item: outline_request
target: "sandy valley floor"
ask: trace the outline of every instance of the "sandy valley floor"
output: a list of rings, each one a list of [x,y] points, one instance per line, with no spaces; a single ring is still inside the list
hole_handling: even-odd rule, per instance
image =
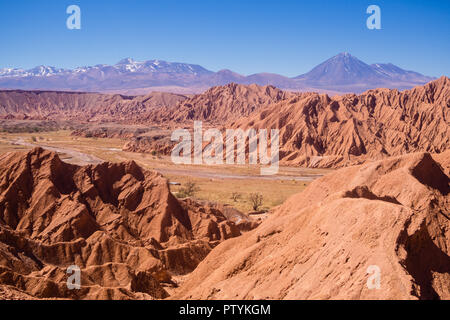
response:
[[[247,165],[219,166],[195,165],[177,165],[172,163],[170,157],[154,156],[150,154],[127,152],[121,151],[125,141],[120,139],[102,138],[84,138],[71,135],[71,130],[31,133],[0,133],[0,152],[19,151],[27,151],[35,147],[39,146],[52,151],[58,152],[64,161],[78,165],[95,164],[104,161],[118,162],[133,160],[145,168],[157,170],[174,183],[171,187],[174,193],[188,181],[194,181],[200,188],[195,197],[201,200],[208,200],[231,205],[245,212],[253,211],[248,197],[250,193],[260,193],[264,196],[262,208],[269,209],[281,204],[290,196],[301,191],[313,180],[330,171],[323,169],[311,169],[287,167],[280,167],[279,174],[272,176],[259,176],[259,167]],[[233,192],[240,193],[240,199],[234,201],[231,197]]]

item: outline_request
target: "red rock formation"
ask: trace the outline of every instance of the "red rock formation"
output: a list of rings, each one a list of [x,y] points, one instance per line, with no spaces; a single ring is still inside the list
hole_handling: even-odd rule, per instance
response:
[[[34,91],[8,90],[6,91],[0,91],[0,118],[7,119],[67,120],[84,121],[111,121],[131,123],[145,123],[147,117],[153,109],[163,108],[174,105],[181,101],[185,100],[188,96],[168,93],[154,92],[150,94],[136,97],[117,95],[110,95],[94,93],[51,91]]]
[[[176,143],[171,141],[171,134],[174,128],[184,127],[192,129],[192,124],[193,120],[205,121],[205,127],[218,126],[222,128],[227,121],[239,119],[250,115],[269,105],[295,95],[295,94],[282,91],[272,86],[244,85],[240,85],[233,83],[227,84],[229,85],[213,87],[201,94],[198,94],[178,104],[165,108],[154,109],[150,116],[145,117],[148,122],[169,126],[170,130],[157,130],[130,138],[122,150],[131,152],[150,153],[154,152],[158,154],[169,155]]]
[[[262,87],[229,86],[213,88],[204,94],[185,101],[177,110],[168,109],[159,113],[160,120],[181,122],[176,126],[192,128],[191,120],[202,120],[206,122],[205,129],[217,121],[218,128],[267,129],[280,128],[280,158],[283,164],[310,167],[335,168],[362,163],[368,161],[420,151],[435,153],[440,153],[450,148],[450,79],[443,77],[424,86],[402,92],[396,90],[380,89],[367,91],[359,96],[352,94],[330,98],[326,94],[306,93],[296,95],[277,92],[276,99],[267,99],[271,94],[262,99],[263,103],[253,110],[248,108],[250,101],[254,101],[258,95],[248,93],[252,87],[253,93],[261,93]],[[124,146],[124,150],[135,152],[154,152],[169,155],[175,143],[170,141],[170,130],[165,133],[134,137]]]
[[[173,149],[176,144],[176,142],[171,141],[172,130],[158,130],[156,131],[151,131],[138,136],[132,137],[125,143],[123,147],[123,151],[163,155],[170,155]]]
[[[173,298],[200,299],[450,299],[450,204],[449,200],[450,180],[445,171],[428,153],[416,153],[408,155],[341,169],[315,181],[303,192],[292,197],[257,228],[236,239],[230,239],[217,246],[187,279]],[[370,276],[367,272],[369,266],[377,266],[381,273],[380,289],[368,289],[367,282]],[[448,161],[450,155],[448,151],[440,156]]]
[[[227,84],[229,85],[213,87],[201,94],[196,95],[184,101],[178,105],[162,110],[155,110],[154,116],[149,118],[152,122],[165,123],[169,122],[184,123],[194,120],[200,120],[223,125],[225,121],[234,120],[247,116],[271,104],[285,99],[293,95],[289,92],[285,92],[272,86],[244,85],[240,85],[233,83]]]
[[[56,154],[42,149],[35,149],[28,153],[8,153],[0,156],[0,284],[10,286],[36,298],[115,299],[164,298],[168,295],[160,282],[172,283],[170,274],[184,274],[193,270],[196,266],[220,241],[240,235],[239,228],[225,217],[220,210],[202,206],[191,200],[180,202],[170,193],[166,179],[157,173],[143,170],[133,162],[80,167],[62,162]],[[68,290],[66,268],[74,264],[81,268],[81,290]]]
[[[82,128],[74,134],[104,137],[130,137],[123,150],[137,152],[154,152],[169,155],[174,145],[170,140],[171,129],[182,127],[192,128],[192,120],[205,121],[204,127],[269,129],[274,128],[280,129],[281,148],[280,157],[284,164],[312,167],[339,167],[362,163],[366,161],[421,151],[439,154],[450,147],[450,81],[446,76],[422,86],[401,92],[387,89],[370,90],[360,95],[349,94],[331,98],[325,94],[307,93],[297,94],[284,92],[271,86],[243,85],[232,84],[211,88],[204,93],[190,97],[168,94],[154,93],[148,96],[133,97],[81,93],[51,92],[0,91],[0,113],[4,118],[39,119],[74,119],[82,121],[114,121],[124,123],[157,124],[165,128],[122,128],[112,127]]]
[[[382,89],[370,90],[358,96],[353,94],[330,98],[324,94],[307,93],[273,104],[260,111],[228,125],[235,128],[280,129],[280,157],[285,164],[313,167],[340,167],[351,164],[357,164],[369,160],[421,151],[439,153],[450,148],[450,79],[445,76],[424,86],[401,92],[394,90]]]

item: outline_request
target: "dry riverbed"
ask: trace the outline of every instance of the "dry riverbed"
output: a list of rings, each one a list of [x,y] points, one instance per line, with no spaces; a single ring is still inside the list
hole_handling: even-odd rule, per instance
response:
[[[25,133],[10,134],[4,133],[0,135],[0,152],[16,151],[21,150],[25,151],[38,146],[59,153],[63,161],[79,165],[96,164],[105,161],[117,162],[133,160],[145,168],[156,170],[165,176],[172,182],[171,187],[173,192],[177,193],[189,182],[193,182],[199,187],[194,197],[204,200],[214,201],[231,205],[245,212],[253,211],[249,198],[251,193],[260,193],[263,197],[263,203],[261,208],[269,209],[282,203],[290,196],[301,191],[313,180],[330,171],[324,170],[285,167],[281,167],[277,175],[261,177],[259,167],[247,165],[238,166],[176,165],[172,163],[170,157],[160,157],[147,154],[125,152],[121,150],[125,140],[118,139],[84,138],[71,136],[69,131],[55,131],[36,135]]]

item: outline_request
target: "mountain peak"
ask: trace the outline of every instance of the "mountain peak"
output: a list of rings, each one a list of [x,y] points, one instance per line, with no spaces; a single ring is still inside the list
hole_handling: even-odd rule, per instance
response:
[[[129,58],[125,58],[119,61],[116,65],[121,65],[132,64],[136,62],[133,58],[127,57]]]
[[[355,60],[360,61],[359,59],[352,55],[348,52],[342,52],[338,54],[329,59],[330,61],[341,60]]]
[[[347,52],[342,52],[319,65],[307,73],[295,78],[298,79],[311,86],[329,88],[333,86],[338,89],[343,86],[364,87],[394,87],[400,83],[415,83],[421,85],[434,79],[433,78],[424,76],[419,73],[405,70],[391,63],[378,63],[369,65],[360,60],[356,57]]]
[[[155,59],[137,61],[130,57],[124,58],[114,65],[98,64],[94,66],[78,67],[74,69],[64,69],[47,66],[39,66],[29,70],[8,68],[0,69],[0,88],[11,89],[37,89],[52,90],[67,89],[79,91],[99,91],[140,89],[165,86],[186,88],[192,86],[192,93],[200,88],[222,85],[232,82],[243,84],[255,83],[259,85],[271,85],[292,91],[305,90],[330,91],[334,93],[341,92],[360,92],[378,87],[395,88],[402,90],[425,84],[435,79],[416,72],[404,70],[390,63],[380,63],[369,65],[347,52],[341,52],[317,66],[309,72],[294,78],[289,78],[281,75],[265,72],[248,75],[242,75],[227,69],[214,72],[206,69],[200,65],[194,64],[167,61]]]
[[[334,57],[353,57],[350,53],[346,52],[342,52],[337,55]]]
[[[450,79],[446,76],[441,76],[441,77],[432,81],[427,84],[429,85],[433,85],[439,87],[443,87],[448,86],[449,82],[450,84]]]
[[[368,65],[357,58],[351,55],[347,52],[343,52],[327,60],[313,69],[308,73],[298,77],[299,79],[303,79],[314,82],[319,82],[329,84],[338,84],[342,85],[354,83],[364,82],[368,79],[376,78],[376,72]]]
[[[223,69],[221,70],[220,70],[216,73],[221,74],[234,75],[238,75],[237,73],[232,71],[228,69]]]

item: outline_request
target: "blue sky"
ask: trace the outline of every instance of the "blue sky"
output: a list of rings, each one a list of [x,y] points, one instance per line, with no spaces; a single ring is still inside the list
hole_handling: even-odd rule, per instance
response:
[[[426,1],[408,0],[371,1],[349,0],[324,1],[252,0],[107,0],[24,0],[4,1],[0,1],[0,67],[17,67],[30,68],[40,64],[67,68],[104,63],[113,64],[125,57],[132,57],[138,60],[158,59],[199,64],[211,70],[229,69],[246,75],[263,71],[295,76],[306,72],[316,65],[340,52],[346,51],[368,63],[387,62],[431,76],[450,75],[450,0],[430,0]],[[66,8],[72,4],[80,5],[82,15],[82,30],[68,30],[66,26]],[[382,30],[368,30],[366,26],[366,9],[371,3],[381,7]]]

